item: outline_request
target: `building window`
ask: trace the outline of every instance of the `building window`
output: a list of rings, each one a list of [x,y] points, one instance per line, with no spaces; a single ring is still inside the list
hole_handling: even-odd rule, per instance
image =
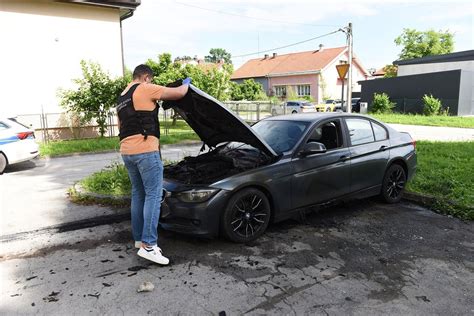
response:
[[[311,93],[310,89],[310,85],[297,85],[296,88],[298,96],[309,96]]]
[[[274,86],[275,94],[277,96],[283,97],[286,96],[286,86]]]

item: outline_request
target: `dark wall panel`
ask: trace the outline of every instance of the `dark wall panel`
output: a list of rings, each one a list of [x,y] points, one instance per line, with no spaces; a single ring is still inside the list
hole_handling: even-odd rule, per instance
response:
[[[441,99],[444,108],[449,108],[449,112],[453,115],[457,115],[458,107],[461,70],[454,70],[452,71],[439,72],[424,74],[403,76],[392,78],[388,78],[360,81],[361,87],[361,101],[369,103],[369,109],[372,102],[374,93],[384,93],[388,94],[391,100],[397,103],[395,111],[414,113],[421,113],[423,108],[422,96],[426,94],[430,94],[437,98]]]

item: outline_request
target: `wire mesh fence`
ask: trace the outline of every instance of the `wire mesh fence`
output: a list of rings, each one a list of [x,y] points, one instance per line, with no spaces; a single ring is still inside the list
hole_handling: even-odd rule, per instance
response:
[[[423,113],[424,105],[423,99],[415,99],[402,98],[398,99],[392,99],[390,100],[396,104],[393,110],[395,112],[402,113],[421,114]],[[457,115],[458,99],[440,99],[442,106],[441,111],[447,111],[451,115]],[[371,106],[369,105],[369,111]]]
[[[96,120],[92,119],[86,123],[73,113],[63,112],[55,113],[42,113],[24,114],[16,116],[16,119],[23,124],[33,129],[38,140],[45,143],[56,140],[65,140],[95,138],[100,136],[100,127]],[[257,101],[253,102],[249,101],[233,101],[224,103],[225,106],[245,121],[252,123],[271,115],[273,103]],[[174,120],[179,118],[172,109],[164,110],[160,108],[159,115],[161,131],[163,135],[168,135]],[[117,115],[114,108],[109,112],[105,113],[106,118],[105,131],[104,137],[117,137],[119,132]]]

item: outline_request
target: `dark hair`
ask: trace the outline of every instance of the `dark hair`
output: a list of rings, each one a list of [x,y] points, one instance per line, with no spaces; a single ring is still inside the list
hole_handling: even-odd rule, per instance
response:
[[[133,73],[133,79],[139,79],[143,76],[145,75],[149,75],[152,77],[153,77],[153,73],[152,69],[149,66],[142,64],[136,67]]]

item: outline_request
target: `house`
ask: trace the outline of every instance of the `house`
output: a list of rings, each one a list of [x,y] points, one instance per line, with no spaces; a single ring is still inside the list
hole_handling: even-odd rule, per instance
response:
[[[372,102],[374,93],[387,93],[397,105],[396,110],[401,112],[420,113],[424,110],[422,99],[425,94],[432,95],[441,100],[444,109],[449,109],[450,115],[474,115],[474,50],[469,50],[453,53],[406,60],[395,61],[394,64],[398,66],[397,77],[358,82],[362,85],[361,101],[370,103]]]
[[[299,97],[310,96],[318,103],[330,98],[336,99],[340,99],[342,94],[342,81],[339,77],[335,66],[339,64],[348,62],[348,52],[347,47],[325,48],[321,44],[318,50],[278,55],[274,52],[272,56],[266,55],[262,58],[251,59],[244,64],[233,73],[231,80],[235,82],[240,83],[247,79],[253,79],[261,84],[268,95],[274,95],[285,98],[291,88]],[[357,57],[353,57],[353,92],[361,91],[357,81],[367,79],[370,75],[368,71],[362,65]],[[347,88],[347,78],[344,83]]]
[[[58,88],[73,88],[72,79],[82,77],[80,61],[85,60],[98,63],[113,76],[121,76],[124,70],[122,36],[122,21],[132,16],[134,11],[140,4],[140,0],[90,1],[82,0],[1,0],[0,5],[0,39],[2,46],[0,53],[0,68],[2,72],[0,83],[3,92],[0,114],[10,116],[34,114],[36,118],[33,123],[33,115],[29,123],[38,128],[37,115],[42,112],[49,113],[62,112],[57,96]]]

